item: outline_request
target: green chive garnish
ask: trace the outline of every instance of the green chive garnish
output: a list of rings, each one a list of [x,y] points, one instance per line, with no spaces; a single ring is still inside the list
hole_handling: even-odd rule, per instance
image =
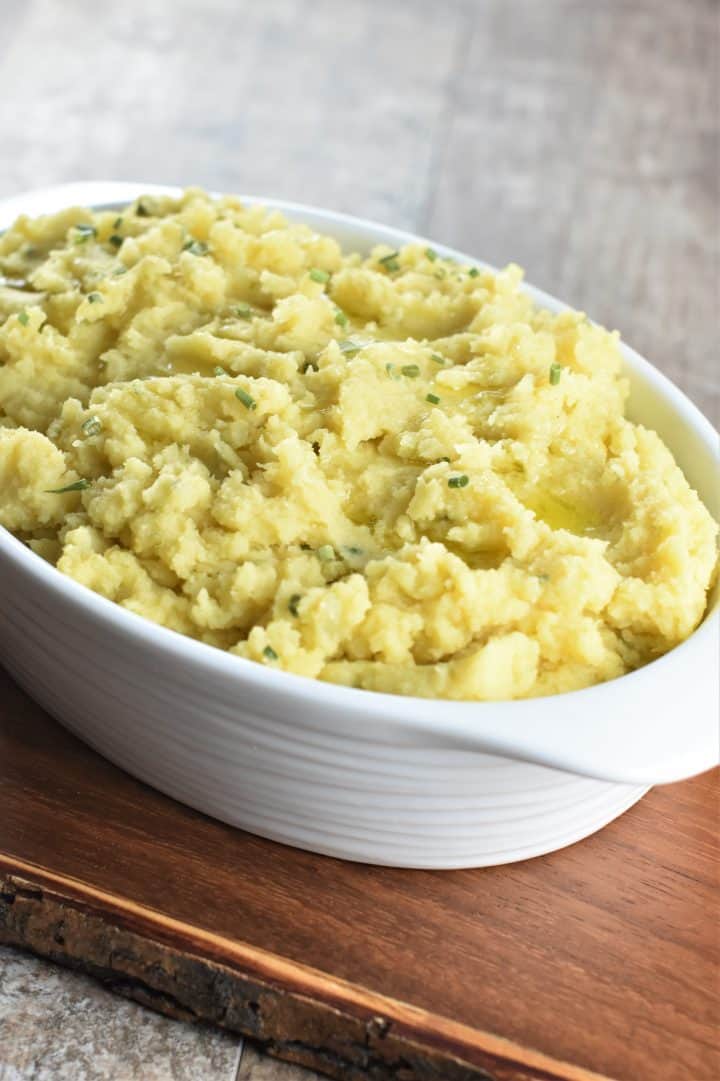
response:
[[[339,348],[344,355],[350,358],[358,354],[363,347],[350,339],[347,339],[339,342]]]
[[[428,393],[425,400],[433,404],[439,404],[440,398],[436,395],[432,393]]]
[[[219,366],[215,366],[213,370],[215,376],[223,376],[226,374],[225,369]]]
[[[29,321],[29,314],[24,310],[18,313],[18,320],[23,326],[27,326]]]
[[[145,205],[142,200],[138,200],[135,211],[136,215],[142,217],[147,217],[151,216],[149,211]]]
[[[436,353],[431,353],[431,360],[440,365],[444,365],[446,359],[440,355]]]
[[[116,248],[119,248],[123,243],[124,238],[116,234],[114,234],[109,237],[109,243]]]
[[[321,562],[332,561],[335,557],[335,552],[333,547],[329,544],[321,545],[317,550],[317,557]]]
[[[73,226],[77,234],[74,239],[75,244],[81,244],[87,242],[90,237],[94,237],[97,231],[94,225],[84,223],[80,223]]]
[[[182,250],[191,252],[191,254],[201,256],[207,254],[208,250],[208,246],[204,242],[191,239],[185,243]]]
[[[551,385],[556,385],[559,383],[562,373],[562,365],[554,361],[550,366],[549,373],[549,381]]]
[[[98,292],[92,292],[87,296],[87,300],[91,303],[97,303],[103,300],[102,294]]]
[[[439,268],[433,272],[434,276],[439,279],[444,279],[446,275],[444,268]]]
[[[278,655],[272,647],[268,645],[263,650],[263,654],[267,659],[272,660],[278,660]]]
[[[128,268],[124,266],[120,266],[113,271],[113,276],[119,276],[128,272]]]
[[[328,272],[318,268],[312,268],[309,272],[309,277],[314,281],[320,283],[325,283],[329,281],[330,275]]]
[[[335,323],[343,327],[347,325],[348,321],[348,317],[341,309],[337,309],[335,313]]]
[[[469,277],[474,278],[478,276],[480,272],[477,268],[473,267],[468,271]]]
[[[241,388],[237,388],[235,391],[236,398],[249,410],[256,410],[257,404],[251,395]]]
[[[398,256],[401,252],[389,252],[389,254],[384,256],[376,261],[388,270],[400,270],[400,265],[398,262]]]
[[[90,487],[90,482],[84,478],[77,481],[57,489],[46,490],[46,492],[53,494],[61,494],[69,492],[80,491],[84,490]]]
[[[453,488],[462,488],[468,485],[469,481],[469,477],[463,474],[451,477],[448,480],[448,487]]]
[[[240,318],[247,319],[251,318],[252,314],[251,307],[247,304],[241,304],[236,306],[234,310],[235,314]]]
[[[431,248],[426,248],[425,253],[426,257],[432,262],[436,261],[438,257],[437,253]]]
[[[420,367],[416,364],[411,364],[402,366],[401,371],[403,375],[409,378],[417,378],[420,374]]]
[[[302,598],[301,594],[293,594],[290,598],[288,604],[288,609],[293,617],[298,617],[299,612],[298,609],[299,604]]]
[[[346,546],[345,550],[352,556],[359,556],[363,554],[362,548],[355,546]]]
[[[81,426],[83,433],[88,436],[94,436],[100,433],[102,429],[102,423],[96,416],[92,416],[85,420]]]

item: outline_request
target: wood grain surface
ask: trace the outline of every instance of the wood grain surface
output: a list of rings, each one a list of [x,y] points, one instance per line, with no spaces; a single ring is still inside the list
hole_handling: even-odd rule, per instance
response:
[[[594,1075],[630,1081],[715,1081],[720,1074],[718,1035],[718,779],[716,773],[656,791],[600,834],[552,856],[502,868],[451,872],[411,872],[351,864],[286,848],[215,823],[134,781],[74,740],[3,676],[0,698],[0,940],[85,968],[117,989],[174,1016],[207,1020],[262,1041],[271,1052],[342,1078],[526,1081],[586,1081]]]

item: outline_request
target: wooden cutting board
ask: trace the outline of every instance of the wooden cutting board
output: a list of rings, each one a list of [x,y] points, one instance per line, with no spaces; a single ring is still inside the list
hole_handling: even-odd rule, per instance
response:
[[[209,1021],[262,1041],[270,1052],[345,1080],[461,1081],[585,1081],[596,1076],[634,1081],[716,1081],[720,1074],[718,1035],[718,773],[654,791],[604,832],[554,855],[496,869],[437,872],[374,868],[305,853],[228,828],[151,790],[109,764],[64,731],[0,671],[0,938],[95,975],[116,990],[172,1016]]]

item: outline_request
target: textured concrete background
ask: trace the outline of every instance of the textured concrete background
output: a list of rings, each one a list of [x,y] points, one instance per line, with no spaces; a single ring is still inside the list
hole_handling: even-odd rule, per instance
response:
[[[67,180],[122,179],[192,184],[316,203],[419,231],[498,265],[513,260],[525,266],[530,280],[614,328],[684,388],[716,423],[720,412],[718,289],[720,255],[718,25],[717,0],[261,0],[128,0],[115,4],[86,0],[0,0],[0,196]],[[73,1080],[134,1077],[232,1080],[237,1047],[148,1016],[47,967],[4,951],[0,964],[0,1081],[65,1076],[41,1070],[61,1053],[74,1065]],[[243,1079],[289,1080],[307,1075],[247,1051],[239,1070]],[[95,1029],[88,1054],[78,1052],[78,1027],[61,1019],[76,1015]],[[146,1072],[131,1074],[119,1064],[141,1053]]]

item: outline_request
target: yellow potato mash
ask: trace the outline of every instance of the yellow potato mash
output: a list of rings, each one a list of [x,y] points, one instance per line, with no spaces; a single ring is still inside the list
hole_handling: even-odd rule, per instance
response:
[[[497,274],[442,258],[422,244],[349,255],[333,239],[263,208],[190,190],[179,199],[144,197],[121,212],[72,209],[33,221],[22,216],[0,241],[0,522],[64,573],[133,612],[194,638],[268,666],[364,689],[447,699],[519,698],[568,691],[622,675],[680,643],[701,620],[716,559],[716,525],[657,435],[624,419],[626,394],[617,335],[592,324],[580,313],[539,311],[521,287],[521,271],[514,265]]]

